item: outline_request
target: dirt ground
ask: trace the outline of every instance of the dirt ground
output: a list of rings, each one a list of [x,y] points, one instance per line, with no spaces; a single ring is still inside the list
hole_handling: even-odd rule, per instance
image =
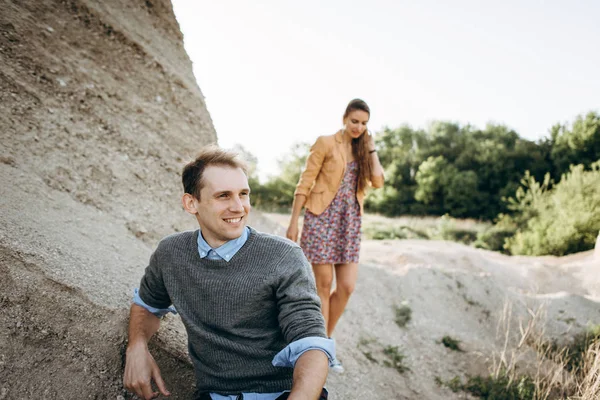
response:
[[[163,235],[195,227],[195,221],[181,210],[179,170],[199,147],[218,139],[183,45],[183,40],[169,0],[100,1],[74,0],[0,0],[0,229],[0,399],[130,399],[121,385],[128,309],[133,289],[137,286],[153,247]],[[447,379],[460,375],[486,372],[501,344],[506,325],[511,327],[511,340],[515,340],[518,323],[529,318],[529,310],[543,307],[547,334],[564,338],[592,323],[600,323],[600,269],[591,252],[563,258],[509,257],[448,242],[418,241],[364,241],[362,249],[359,278],[355,292],[336,332],[338,354],[348,372],[328,377],[331,399],[442,399],[465,398],[435,384],[436,378]],[[186,336],[177,316],[168,316],[151,347],[174,399],[187,399],[193,391],[193,372],[186,354]],[[285,227],[257,211],[250,222],[257,229],[283,235]],[[465,352],[453,352],[439,343],[445,334],[460,340]],[[404,328],[395,323],[397,307],[410,308],[412,317]]]

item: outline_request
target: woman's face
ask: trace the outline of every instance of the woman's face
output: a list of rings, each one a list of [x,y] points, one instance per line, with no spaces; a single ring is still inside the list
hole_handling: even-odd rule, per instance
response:
[[[345,118],[344,123],[346,128],[346,132],[354,139],[360,137],[366,130],[369,119],[369,114],[362,110],[354,110],[349,113],[349,115]]]

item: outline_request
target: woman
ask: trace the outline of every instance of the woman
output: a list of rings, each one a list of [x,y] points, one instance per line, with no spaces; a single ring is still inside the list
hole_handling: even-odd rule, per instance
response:
[[[302,207],[306,208],[300,244],[313,269],[327,329],[327,333],[330,337],[354,289],[357,276],[360,245],[361,218],[365,193],[369,185],[378,188],[383,186],[383,169],[377,155],[373,138],[366,128],[371,114],[368,105],[360,99],[354,99],[349,103],[343,116],[343,129],[332,135],[319,137],[311,148],[305,167],[295,191],[291,220],[286,234],[289,239],[297,242],[298,232],[298,220]],[[333,371],[342,372],[343,368],[337,360],[332,367]],[[336,288],[331,291],[335,272]]]

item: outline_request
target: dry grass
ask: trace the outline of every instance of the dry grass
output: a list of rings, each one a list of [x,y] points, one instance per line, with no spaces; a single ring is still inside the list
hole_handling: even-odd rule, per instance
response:
[[[521,370],[526,371],[531,378],[534,390],[532,398],[536,400],[544,400],[558,396],[564,397],[564,391],[573,388],[572,379],[565,369],[564,356],[562,352],[555,354],[550,354],[550,346],[544,334],[543,325],[545,314],[543,306],[536,309],[527,308],[529,316],[527,322],[519,321],[516,346],[511,346],[513,335],[511,324],[512,318],[512,304],[506,303],[504,307],[502,316],[498,325],[498,332],[504,332],[503,347],[501,351],[493,355],[493,369],[492,376],[497,379],[502,375],[506,376],[511,383],[519,380],[523,374]]]
[[[568,365],[571,357],[568,347],[558,347],[544,335],[545,310],[543,306],[527,309],[529,319],[524,322],[519,320],[518,331],[515,336],[511,331],[512,309],[512,304],[506,304],[498,326],[498,331],[503,333],[503,348],[492,356],[492,375],[494,379],[508,378],[508,383],[512,385],[523,381],[524,374],[531,380],[533,391],[530,398],[537,400],[561,398],[584,400],[600,399],[600,341],[595,341],[586,349],[581,366],[569,371]],[[516,336],[517,342],[512,341]]]
[[[600,341],[597,341],[589,347],[584,360],[584,365],[580,374],[582,379],[577,384],[577,396],[572,397],[572,399],[585,400],[600,399]]]
[[[518,324],[518,331],[514,332],[514,323],[512,305],[508,303],[504,306],[502,317],[499,321],[498,328],[503,344],[500,350],[493,353],[490,374],[486,376],[470,376],[465,383],[457,376],[447,382],[436,376],[436,382],[450,389],[454,392],[463,391],[477,397],[501,400],[545,400],[554,399],[595,400],[600,399],[600,341],[598,336],[593,336],[593,340],[578,343],[587,343],[583,346],[557,346],[555,342],[546,338],[543,328],[545,320],[544,306],[527,309],[528,314],[526,321],[520,320]],[[575,342],[589,336],[575,336]],[[578,354],[568,354],[574,351]]]

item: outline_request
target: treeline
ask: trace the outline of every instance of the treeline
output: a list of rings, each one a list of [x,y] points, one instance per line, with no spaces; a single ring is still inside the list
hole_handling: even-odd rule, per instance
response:
[[[428,130],[416,130],[406,126],[395,129],[386,129],[377,135],[377,144],[381,161],[386,168],[386,187],[368,197],[367,210],[390,216],[407,215],[448,215],[459,218],[467,217],[492,221],[498,214],[509,212],[508,203],[502,199],[514,196],[526,171],[538,181],[543,180],[546,174],[550,173],[550,179],[557,182],[571,165],[582,164],[587,168],[600,157],[600,114],[591,112],[584,116],[578,116],[570,126],[557,124],[550,129],[550,136],[537,141],[531,141],[520,137],[517,132],[502,125],[489,125],[484,129],[478,129],[469,125],[463,126],[454,123],[440,122],[432,124]]]
[[[576,117],[570,124],[557,124],[551,127],[549,136],[536,141],[526,140],[504,125],[490,124],[483,129],[449,122],[435,122],[426,129],[415,129],[406,125],[393,129],[385,129],[375,135],[379,158],[386,169],[386,184],[383,189],[371,191],[365,202],[366,211],[390,216],[411,215],[447,215],[457,218],[470,218],[497,222],[506,237],[503,246],[521,254],[537,253],[554,254],[574,251],[570,249],[549,251],[547,247],[534,252],[527,250],[537,246],[530,243],[518,245],[516,241],[526,241],[523,231],[534,218],[550,218],[545,223],[550,223],[554,216],[549,214],[553,203],[548,199],[553,192],[555,204],[559,197],[564,208],[582,207],[588,211],[588,235],[597,235],[600,228],[600,167],[592,164],[600,159],[600,115],[597,111]],[[309,144],[302,143],[294,146],[280,161],[281,173],[261,185],[253,178],[252,200],[256,207],[268,210],[286,211],[291,207],[294,189],[308,153]],[[567,177],[571,177],[562,190],[559,183]],[[579,193],[579,198],[571,197],[568,192]],[[517,231],[521,232],[518,239],[513,238]],[[556,195],[555,187],[564,194]],[[599,208],[590,210],[591,204]],[[570,227],[576,230],[582,227]]]

